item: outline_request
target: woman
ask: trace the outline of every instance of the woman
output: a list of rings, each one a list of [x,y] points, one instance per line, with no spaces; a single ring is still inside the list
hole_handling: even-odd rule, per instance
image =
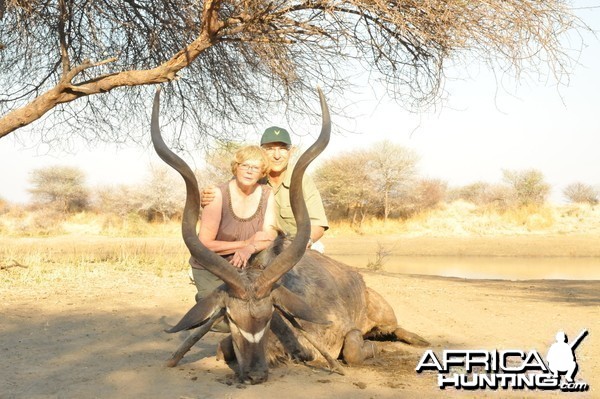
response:
[[[275,203],[273,194],[268,186],[259,184],[259,180],[266,176],[269,170],[269,160],[264,151],[258,146],[246,146],[237,151],[231,164],[231,168],[234,178],[218,187],[214,200],[203,208],[199,237],[200,241],[209,249],[226,258],[234,267],[245,268],[251,255],[268,247],[276,236]],[[195,260],[191,258],[191,263],[195,282],[198,289],[198,299],[206,296],[223,282],[202,268]]]

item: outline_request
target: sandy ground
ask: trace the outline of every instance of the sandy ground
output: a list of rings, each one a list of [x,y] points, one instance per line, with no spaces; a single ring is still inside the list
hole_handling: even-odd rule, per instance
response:
[[[591,332],[577,349],[578,378],[588,383],[591,389],[583,393],[568,393],[541,391],[475,391],[439,390],[434,373],[417,374],[414,370],[424,350],[399,343],[381,343],[385,353],[361,367],[346,368],[346,376],[332,374],[320,365],[293,364],[273,369],[268,382],[257,386],[239,385],[227,365],[215,359],[215,344],[222,335],[210,332],[175,368],[164,368],[164,362],[187,334],[168,335],[162,330],[175,322],[192,305],[194,289],[184,273],[158,277],[154,273],[126,270],[107,273],[100,266],[81,279],[66,279],[48,284],[33,281],[14,286],[0,285],[0,398],[281,398],[345,398],[480,397],[600,397],[600,281],[521,281],[473,280],[363,272],[366,283],[382,294],[392,305],[402,326],[427,338],[433,350],[454,349],[506,349],[537,350],[544,356],[552,343],[556,332],[563,329],[572,338],[585,328]],[[21,268],[10,268],[0,273],[23,273]]]

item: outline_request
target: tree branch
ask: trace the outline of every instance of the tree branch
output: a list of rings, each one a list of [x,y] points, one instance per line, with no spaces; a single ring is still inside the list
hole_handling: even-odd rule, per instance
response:
[[[68,47],[65,28],[65,22],[69,19],[66,7],[65,0],[59,0],[60,17],[58,19],[58,30],[60,49],[62,68],[62,75],[65,76],[70,69],[70,60],[68,52]]]
[[[0,119],[0,139],[19,128],[27,125],[38,119],[59,104],[70,102],[82,97],[107,92],[118,87],[134,86],[156,84],[171,81],[176,78],[177,72],[186,67],[196,59],[201,53],[215,44],[217,32],[224,25],[218,18],[218,8],[221,0],[207,0],[204,5],[201,31],[196,40],[173,56],[169,60],[154,68],[142,70],[132,70],[103,75],[77,84],[72,84],[72,80],[87,69],[114,61],[117,58],[111,58],[95,63],[86,60],[81,64],[65,73],[59,83],[53,88],[40,95],[23,107],[13,110]]]

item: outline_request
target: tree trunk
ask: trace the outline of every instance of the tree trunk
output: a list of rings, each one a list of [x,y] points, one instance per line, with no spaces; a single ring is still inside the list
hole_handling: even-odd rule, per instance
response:
[[[387,190],[385,190],[384,195],[384,224],[386,223],[388,218],[389,212],[389,191]]]

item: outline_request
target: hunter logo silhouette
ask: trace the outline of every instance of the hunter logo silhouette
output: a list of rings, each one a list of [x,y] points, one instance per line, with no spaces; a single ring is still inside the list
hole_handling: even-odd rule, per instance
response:
[[[546,359],[548,363],[548,367],[555,377],[565,373],[567,382],[573,382],[578,368],[575,355],[575,349],[583,339],[588,334],[588,330],[583,330],[577,338],[569,345],[566,334],[562,331],[557,332],[556,336],[556,342],[552,344],[547,354]]]

